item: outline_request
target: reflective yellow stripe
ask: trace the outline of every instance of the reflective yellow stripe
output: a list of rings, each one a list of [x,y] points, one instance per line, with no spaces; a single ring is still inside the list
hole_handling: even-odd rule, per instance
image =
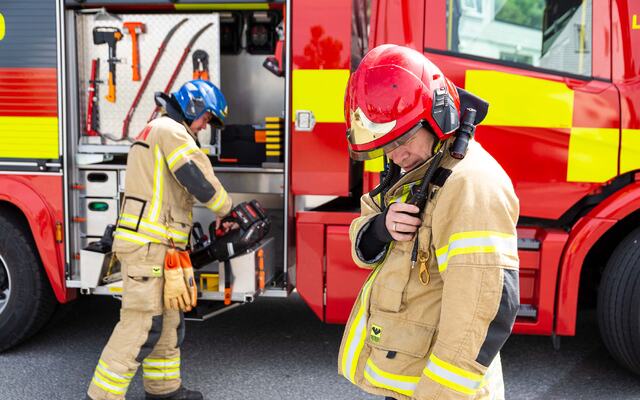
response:
[[[174,6],[176,10],[181,11],[214,10],[269,10],[269,5],[265,3],[203,3],[201,4],[175,4]]]
[[[480,387],[484,386],[484,376],[464,370],[456,366],[446,362],[431,354],[423,372],[426,376],[442,385],[459,392],[469,395],[474,395]]]
[[[220,210],[224,205],[228,197],[228,195],[225,189],[221,188],[218,193],[216,200],[214,202],[207,206],[211,211],[216,212],[220,211]]]
[[[449,239],[448,244],[436,250],[436,254],[439,272],[442,272],[446,270],[450,259],[457,255],[477,253],[499,253],[517,256],[517,239],[515,235],[491,231],[469,231],[452,234]]]
[[[120,388],[109,384],[103,381],[98,377],[94,375],[93,379],[92,380],[94,384],[95,384],[103,390],[117,395],[121,395],[125,393],[126,393],[126,388]]]
[[[622,136],[620,160],[620,173],[622,174],[633,170],[640,169],[640,129],[622,129]]]
[[[124,230],[117,229],[114,236],[119,239],[130,242],[142,245],[149,243],[161,243],[161,240],[139,233],[135,232],[128,232]]]
[[[365,379],[370,382],[373,386],[385,388],[404,395],[410,397],[412,396],[414,392],[420,377],[393,374],[382,370],[374,364],[372,360],[368,358],[364,373]]]
[[[266,149],[269,150],[280,150],[282,148],[281,144],[266,144]]]
[[[98,364],[96,370],[101,372],[102,375],[115,382],[127,383],[128,384],[133,376],[133,374],[128,374],[128,376],[123,376],[114,372],[110,371],[106,363],[100,359]]]
[[[190,142],[187,142],[174,150],[167,158],[167,163],[170,169],[174,169],[173,168],[177,162],[187,155],[199,150],[196,145]]]
[[[345,377],[353,383],[355,383],[355,375],[357,367],[357,363],[365,341],[366,333],[366,329],[368,301],[372,284],[380,269],[376,268],[369,277],[363,287],[358,302],[359,304],[357,313],[351,324],[343,352],[342,359],[342,372]]]
[[[600,183],[605,182],[616,176],[618,172],[619,130],[606,128],[572,128],[570,137],[568,157],[567,178],[567,182],[589,182]]]
[[[344,95],[350,73],[348,69],[295,69],[292,75],[292,110],[309,110],[313,111],[317,123],[342,123],[345,121],[344,116]]]
[[[124,213],[119,220],[121,226],[126,225],[132,228],[138,227],[138,232],[145,232],[150,234],[159,236],[165,239],[172,239],[178,243],[186,243],[188,240],[188,233],[179,231],[174,229],[169,229],[165,226],[157,223],[153,223],[143,218],[139,222],[139,224],[135,222],[137,218],[133,219],[129,217],[125,217]]]
[[[503,72],[484,70],[467,70],[465,77],[465,89],[489,102],[492,108],[483,122],[482,125],[525,127],[556,128],[571,128],[573,123],[574,91],[563,82],[559,82]]]
[[[266,143],[278,143],[282,142],[281,138],[279,137],[266,137],[265,139]]]
[[[158,221],[161,209],[163,192],[163,183],[164,167],[165,163],[158,145],[155,146],[154,168],[153,189],[153,193],[149,218],[153,223]]]
[[[279,151],[266,151],[266,156],[280,156],[282,153]]]
[[[145,358],[143,361],[143,366],[161,367],[168,366],[173,366],[180,365],[180,357],[176,357],[176,358],[167,359]]]
[[[0,158],[21,158],[44,159],[57,159],[59,155],[58,128],[58,118],[54,117],[30,117],[0,116]]]

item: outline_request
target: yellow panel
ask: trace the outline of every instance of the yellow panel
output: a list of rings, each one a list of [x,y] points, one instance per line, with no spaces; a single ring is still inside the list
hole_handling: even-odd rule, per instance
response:
[[[179,11],[209,10],[269,10],[269,5],[265,3],[204,3],[202,4],[175,4],[175,9]]]
[[[563,83],[558,82],[495,71],[475,70],[466,70],[466,78],[465,89],[484,99],[490,103],[489,111],[483,125],[553,128],[571,128],[574,103],[574,92]]]
[[[21,158],[56,159],[59,157],[58,140],[58,119],[55,117],[0,117],[0,158]]]
[[[596,183],[605,182],[617,175],[618,148],[619,146],[619,132],[617,129],[603,128],[573,128],[571,131],[568,160],[567,181],[572,182],[591,182]]]
[[[293,87],[292,91],[293,99],[292,104],[294,115],[296,110],[308,110],[313,111],[316,122],[337,123],[344,122],[344,95],[350,72],[346,70],[293,70]]]
[[[364,166],[365,171],[370,172],[380,172],[384,170],[384,166],[383,157],[378,157],[378,158],[371,160],[366,160]]]
[[[621,153],[620,162],[620,174],[630,171],[640,169],[640,130],[636,129],[622,129],[622,136]]]

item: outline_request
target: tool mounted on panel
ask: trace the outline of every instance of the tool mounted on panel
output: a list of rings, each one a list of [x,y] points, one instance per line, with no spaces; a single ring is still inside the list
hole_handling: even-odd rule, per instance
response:
[[[146,27],[144,23],[140,22],[124,22],[123,26],[131,36],[132,46],[132,81],[140,81],[139,51],[138,42],[138,36],[146,31]]]
[[[161,57],[165,50],[168,43],[179,27],[188,21],[188,18],[184,18],[170,29],[157,51],[156,54],[138,91],[123,122],[123,127],[121,140],[128,139],[129,126],[134,113],[147,86],[154,72]]]
[[[187,45],[184,49],[183,53],[176,66],[164,90],[164,93],[170,93],[172,87],[178,75],[182,68],[187,57],[193,46],[198,39],[207,29],[213,25],[213,23],[209,23],[195,33]],[[156,106],[148,121],[150,121],[157,117],[157,116],[160,111],[160,107]]]
[[[99,58],[97,59],[93,59],[91,65],[91,74],[87,94],[87,101],[86,132],[86,136],[100,136],[99,127],[99,108],[97,84],[102,83],[102,81],[97,80],[99,73]]]
[[[199,49],[194,52],[192,56],[193,64],[193,79],[209,80],[209,61],[208,63],[209,58],[207,53],[203,50]]]
[[[108,45],[109,56],[107,60],[109,65],[108,86],[108,93],[105,98],[110,102],[115,103],[116,99],[116,63],[120,62],[120,60],[116,58],[116,43],[121,40],[123,36],[121,31],[117,28],[111,27],[97,27],[93,29],[93,42],[97,45],[104,44]]]

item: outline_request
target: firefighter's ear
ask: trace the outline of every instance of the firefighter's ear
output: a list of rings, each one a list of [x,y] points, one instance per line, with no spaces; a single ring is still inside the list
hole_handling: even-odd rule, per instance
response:
[[[476,110],[476,116],[474,121],[474,125],[478,125],[483,121],[486,116],[488,111],[489,103],[477,96],[463,89],[456,87],[459,95],[460,101],[460,110],[464,110],[467,108],[472,108]]]

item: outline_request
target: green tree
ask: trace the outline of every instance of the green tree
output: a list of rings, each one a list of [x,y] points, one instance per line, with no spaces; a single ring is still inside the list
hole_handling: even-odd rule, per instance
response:
[[[497,0],[495,4],[495,19],[500,21],[529,27],[539,29],[542,27],[543,14],[545,6],[545,0]]]

